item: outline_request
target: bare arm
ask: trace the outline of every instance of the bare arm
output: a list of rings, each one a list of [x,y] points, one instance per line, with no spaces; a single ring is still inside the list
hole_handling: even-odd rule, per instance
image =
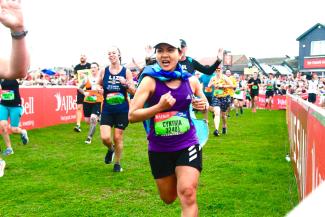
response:
[[[198,110],[206,110],[208,107],[208,102],[204,94],[198,79],[194,76],[193,76],[189,78],[190,83],[193,94],[199,98],[194,99],[192,103],[193,107],[194,108]]]
[[[0,60],[0,77],[9,79],[22,78],[26,76],[29,67],[30,61],[29,56],[26,45],[25,38],[23,37],[19,39],[12,39],[12,47],[10,61],[4,60]],[[24,24],[20,1],[14,0],[4,1],[6,0],[0,0],[0,22],[5,26],[11,30],[11,32],[20,32],[24,31]]]
[[[80,85],[79,84],[78,90],[81,94],[85,95],[84,87],[86,86],[87,79],[84,79]]]
[[[132,71],[128,70],[126,72],[126,79],[127,81],[126,82],[128,94],[129,93],[133,95],[135,94],[136,89],[133,81],[133,77],[131,72]]]

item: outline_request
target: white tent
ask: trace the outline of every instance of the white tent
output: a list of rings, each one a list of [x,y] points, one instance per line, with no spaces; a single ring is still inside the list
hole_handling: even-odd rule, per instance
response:
[[[268,74],[273,73],[271,74],[276,74],[276,73],[272,68],[272,67],[266,64],[262,63],[261,65],[260,63],[261,68]]]

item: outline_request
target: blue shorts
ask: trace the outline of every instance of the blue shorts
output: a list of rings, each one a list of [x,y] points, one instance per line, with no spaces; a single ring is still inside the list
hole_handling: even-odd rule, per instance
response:
[[[0,105],[0,121],[7,120],[10,116],[10,123],[11,127],[19,127],[20,118],[21,118],[23,110],[22,107],[11,107],[5,106],[1,104]]]
[[[210,104],[214,107],[220,107],[220,108],[222,112],[226,112],[231,103],[231,98],[229,95],[225,97],[217,97],[213,96],[212,100],[212,104]]]

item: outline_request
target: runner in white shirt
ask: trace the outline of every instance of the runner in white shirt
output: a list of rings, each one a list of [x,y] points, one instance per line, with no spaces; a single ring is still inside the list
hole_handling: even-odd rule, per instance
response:
[[[247,81],[243,79],[241,80],[238,79],[240,78],[238,74],[235,74],[235,77],[237,81],[237,86],[234,93],[234,102],[236,114],[237,117],[239,115],[239,111],[240,109],[240,114],[243,114],[243,103],[245,95],[245,90],[247,86]]]
[[[312,75],[312,79],[310,80],[308,80],[308,91],[307,89],[308,97],[308,102],[314,103],[316,102],[316,98],[317,94],[319,91],[319,80],[317,74],[318,73],[313,73]]]

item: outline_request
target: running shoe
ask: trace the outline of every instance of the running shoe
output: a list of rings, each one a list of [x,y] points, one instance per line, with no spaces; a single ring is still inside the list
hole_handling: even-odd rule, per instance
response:
[[[227,128],[223,127],[222,130],[222,134],[227,134]]]
[[[251,112],[256,113],[256,108],[255,108],[251,110],[253,111]]]
[[[6,148],[6,149],[3,153],[3,155],[7,156],[10,155],[14,154],[14,152],[12,148],[10,147],[11,148]]]
[[[123,170],[121,166],[119,165],[121,164],[115,163],[114,165],[113,172],[122,172]]]
[[[108,149],[107,153],[104,160],[106,164],[109,164],[113,161],[114,157],[114,150]]]
[[[23,144],[26,145],[29,141],[28,135],[26,130],[24,130],[26,129],[22,130],[21,135],[21,139]]]
[[[77,125],[74,127],[74,131],[77,132],[81,132],[81,130],[80,126]]]
[[[236,113],[236,117],[240,116],[239,115],[239,113]]]
[[[240,111],[240,113],[243,114],[243,108],[241,106]]]
[[[4,160],[0,160],[0,176],[1,178],[4,174],[4,171],[6,164]]]
[[[91,144],[91,142],[92,142],[90,137],[88,137],[85,141],[86,144]]]
[[[215,130],[213,134],[215,135],[213,136],[219,136],[219,131],[217,130]]]

